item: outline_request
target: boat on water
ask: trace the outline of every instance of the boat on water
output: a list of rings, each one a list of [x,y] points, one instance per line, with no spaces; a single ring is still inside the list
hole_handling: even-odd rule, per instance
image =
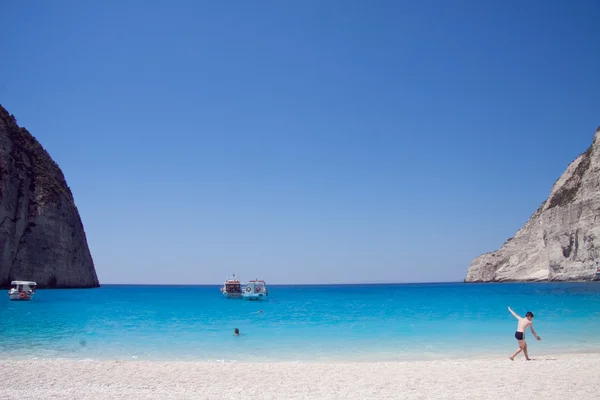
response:
[[[241,283],[239,279],[235,278],[235,273],[233,278],[225,280],[224,286],[219,289],[226,298],[242,298],[242,287]]]
[[[264,300],[268,295],[268,289],[264,280],[260,280],[256,279],[257,280],[252,280],[247,283],[243,290],[242,295],[243,299],[248,300]]]
[[[11,281],[11,287],[8,292],[8,296],[11,301],[27,301],[31,300],[35,292],[37,286],[36,282],[28,281]]]
[[[596,261],[595,266],[595,270],[594,274],[592,278],[592,281],[600,281],[600,266],[598,261]]]

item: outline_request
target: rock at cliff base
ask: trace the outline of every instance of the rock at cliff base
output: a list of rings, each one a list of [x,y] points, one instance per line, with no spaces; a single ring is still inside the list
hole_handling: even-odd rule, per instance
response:
[[[597,263],[600,259],[600,128],[597,129],[592,145],[589,149],[574,160],[553,186],[549,196],[523,227],[497,251],[481,255],[473,260],[467,272],[465,282],[548,281],[590,281],[596,278]]]
[[[25,129],[18,126],[15,118],[0,105],[0,287],[8,287],[12,280],[29,280],[37,282],[39,288],[73,288],[98,287],[99,283],[81,220],[71,192],[59,167],[35,138]]]

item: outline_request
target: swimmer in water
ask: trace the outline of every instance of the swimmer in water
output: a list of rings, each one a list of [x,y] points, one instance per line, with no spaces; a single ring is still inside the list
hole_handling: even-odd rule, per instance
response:
[[[514,361],[514,359],[522,350],[528,362],[530,360],[527,349],[527,344],[524,338],[525,329],[529,328],[536,339],[536,340],[540,341],[541,339],[536,333],[533,327],[532,320],[534,317],[533,313],[530,311],[527,312],[525,318],[523,318],[518,315],[508,306],[508,310],[518,321],[517,331],[515,333],[515,338],[518,340],[519,348],[510,358],[510,360]]]
[[[240,332],[239,334],[239,330],[240,329],[236,328],[234,330],[234,336],[239,336]]]

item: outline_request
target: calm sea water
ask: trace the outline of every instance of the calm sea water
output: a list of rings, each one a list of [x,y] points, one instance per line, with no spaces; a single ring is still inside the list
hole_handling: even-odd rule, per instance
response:
[[[294,361],[345,360],[364,361],[468,357],[511,353],[516,347],[514,335],[516,321],[507,310],[508,305],[523,316],[528,309],[535,313],[534,326],[543,340],[537,343],[528,332],[531,355],[600,350],[600,284],[591,283],[545,284],[457,284],[442,284],[299,286],[271,286],[268,301],[254,302],[222,298],[217,286],[133,286],[107,285],[98,289],[80,290],[38,290],[32,302],[0,301],[0,357],[145,360]],[[235,337],[232,333],[237,326],[243,335]]]

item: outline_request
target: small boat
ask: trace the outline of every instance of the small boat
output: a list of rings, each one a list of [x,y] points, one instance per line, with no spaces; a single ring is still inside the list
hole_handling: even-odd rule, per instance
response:
[[[8,296],[11,301],[27,301],[31,300],[35,292],[37,286],[36,282],[26,281],[11,281],[11,287],[8,293]]]
[[[592,280],[596,281],[600,281],[600,266],[598,261],[596,261],[595,267],[595,273],[592,279]]]
[[[242,297],[247,300],[261,300],[265,299],[268,295],[268,290],[266,284],[264,280],[252,280],[247,283],[243,291]]]
[[[242,286],[240,281],[236,278],[234,274],[232,279],[227,279],[224,284],[220,289],[223,295],[228,298],[242,298]]]

